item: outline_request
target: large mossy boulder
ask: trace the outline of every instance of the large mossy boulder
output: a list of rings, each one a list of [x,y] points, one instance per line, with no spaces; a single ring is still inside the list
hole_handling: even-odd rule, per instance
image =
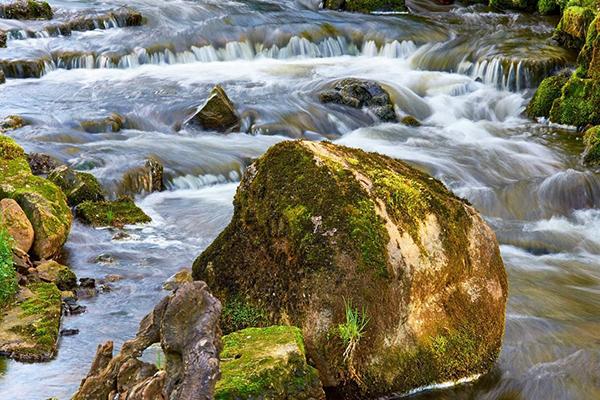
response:
[[[569,79],[569,73],[562,73],[557,75],[548,77],[543,80],[539,86],[535,94],[527,107],[526,112],[530,118],[549,117],[553,103],[556,99],[561,97],[562,88]]]
[[[402,12],[407,10],[405,3],[405,0],[325,0],[323,4],[324,8],[335,10],[341,10],[345,11],[366,13],[379,12]]]
[[[53,15],[52,9],[46,1],[30,0],[18,0],[11,3],[1,4],[0,7],[0,18],[23,20],[34,20],[38,19],[47,20],[52,19]]]
[[[220,356],[221,379],[217,381],[215,393],[215,400],[277,399],[314,400],[324,399],[325,397],[316,369],[307,364],[303,339],[301,331],[297,327],[283,326],[274,326],[265,328],[248,328],[222,337],[223,349]]]
[[[48,178],[51,182],[55,183],[64,192],[67,197],[68,205],[75,206],[85,201],[103,201],[104,197],[102,189],[96,178],[90,173],[76,171],[64,165],[56,168],[49,173]]]
[[[55,356],[57,349],[61,312],[61,293],[53,283],[33,283],[26,287],[22,287],[15,301],[5,308],[0,316],[0,355],[8,356],[17,360],[30,362],[39,361],[47,361]]]
[[[555,30],[553,38],[559,42],[564,47],[580,50],[585,43],[588,28],[595,16],[596,11],[593,7],[570,6],[563,11],[561,19]]]
[[[24,152],[10,137],[0,136],[0,198],[10,198],[15,200],[26,214],[34,229],[34,239],[32,251],[37,258],[46,259],[56,256],[61,250],[68,236],[72,221],[72,216],[64,194],[55,184],[43,178],[33,175]]]
[[[12,237],[14,246],[26,253],[29,251],[33,243],[34,237],[34,230],[29,220],[24,212],[15,200],[5,198],[5,199],[0,200],[0,229],[6,229],[8,233]]]
[[[506,275],[495,236],[474,208],[448,191],[442,183],[402,162],[380,155],[323,142],[287,141],[276,145],[249,167],[236,193],[232,221],[218,237],[193,263],[193,277],[205,281],[227,308],[229,300],[235,299],[263,312],[273,324],[289,324],[301,327],[308,357],[318,370],[324,386],[343,388],[358,385],[367,397],[409,390],[417,387],[486,372],[491,368],[499,352],[503,333],[507,290]],[[353,321],[365,322],[356,333],[351,336]]]
[[[553,122],[582,128],[591,125],[600,125],[600,80],[590,79],[583,79],[576,76],[572,76],[563,87],[559,98],[554,101],[550,113],[550,120]]]

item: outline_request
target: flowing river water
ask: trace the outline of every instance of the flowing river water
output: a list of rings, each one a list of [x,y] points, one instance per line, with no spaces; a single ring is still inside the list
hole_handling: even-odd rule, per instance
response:
[[[292,138],[327,139],[406,160],[445,182],[454,192],[474,203],[497,233],[510,282],[505,339],[499,360],[494,371],[473,383],[414,395],[424,399],[600,399],[600,175],[582,168],[578,159],[583,145],[574,131],[533,123],[521,114],[544,73],[572,65],[575,56],[556,46],[550,38],[556,20],[510,13],[500,14],[482,7],[442,6],[426,0],[407,2],[414,15],[363,15],[320,10],[316,0],[257,0],[239,1],[134,0],[127,3],[146,17],[146,25],[128,28],[115,19],[98,25],[101,29],[62,36],[47,28],[48,22],[0,21],[0,28],[11,31],[6,49],[0,49],[0,64],[9,78],[0,88],[0,116],[19,113],[31,124],[10,134],[28,151],[46,152],[79,169],[91,171],[111,193],[117,192],[122,175],[152,154],[164,162],[168,191],[136,196],[137,203],[154,219],[149,225],[125,228],[129,235],[119,239],[112,230],[95,230],[75,222],[66,248],[65,261],[79,276],[100,279],[111,273],[123,276],[109,292],[82,301],[88,312],[63,318],[63,328],[79,328],[80,334],[61,338],[58,357],[49,363],[26,364],[0,359],[0,399],[68,399],[86,374],[98,344],[111,339],[118,345],[135,334],[139,321],[166,294],[161,283],[196,257],[231,220],[233,195],[245,166],[275,143]],[[354,77],[377,80],[389,90],[400,114],[410,114],[424,122],[420,128],[397,124],[375,124],[365,112],[319,103],[317,93],[336,79]],[[221,83],[243,116],[242,133],[220,134],[178,127],[216,83]],[[52,0],[56,20],[63,21],[78,15],[100,15],[123,5],[119,1]],[[119,132],[87,133],[80,128],[80,121],[107,117],[114,112],[126,117],[125,129]]]

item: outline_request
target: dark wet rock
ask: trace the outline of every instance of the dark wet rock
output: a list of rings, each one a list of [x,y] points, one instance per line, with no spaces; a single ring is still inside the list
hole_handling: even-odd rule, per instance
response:
[[[125,117],[117,113],[113,113],[104,118],[88,120],[80,122],[80,126],[85,132],[92,133],[102,133],[119,132],[123,127],[126,121]]]
[[[113,342],[108,342],[98,347],[98,351],[87,376],[72,400],[119,398],[156,400],[161,399],[196,400],[213,399],[214,388],[219,375],[220,330],[218,324],[221,307],[219,301],[210,294],[204,281],[184,284],[175,292],[162,300],[142,321],[136,337],[124,343],[120,353],[113,357]],[[146,349],[154,343],[160,343],[166,358],[165,370],[158,371],[155,366],[138,359]]]
[[[77,280],[76,276],[69,268],[54,261],[44,261],[36,266],[36,272],[39,279],[46,282],[52,282],[57,286],[59,290],[64,291],[74,289],[77,285]]]
[[[319,98],[322,103],[332,103],[339,104],[355,108],[365,108],[372,113],[383,122],[397,122],[397,118],[394,110],[394,106],[388,93],[377,82],[352,78],[337,81],[332,88],[325,90],[319,93]]]
[[[32,226],[25,213],[15,200],[6,198],[0,200],[0,226],[6,229],[14,241],[14,245],[23,252],[25,253],[29,252],[34,240],[34,231]]]
[[[57,159],[49,155],[42,153],[28,153],[27,156],[27,160],[33,174],[37,176],[45,176],[49,174],[52,170],[59,167],[63,164]]]
[[[6,81],[4,72],[1,68],[0,70],[0,84],[6,83],[4,82]]]
[[[15,200],[27,216],[34,230],[34,239],[32,250],[33,255],[40,259],[51,259],[59,254],[70,230],[72,219],[71,211],[61,190],[51,182],[47,180],[32,174],[25,154],[22,148],[16,144],[13,139],[5,136],[0,136],[0,198],[11,198]]]
[[[48,361],[56,355],[61,313],[61,299],[60,292],[53,283],[32,283],[25,287],[22,287],[15,301],[4,309],[0,316],[0,355],[8,356],[16,360],[30,362]]]
[[[5,31],[1,30],[0,31],[0,48],[5,48],[6,46],[7,36]]]
[[[91,278],[80,278],[79,281],[79,286],[83,288],[94,288],[96,287],[96,283],[95,279]]]
[[[141,26],[144,22],[143,15],[139,12],[130,8],[124,7],[118,10],[108,12],[104,14],[89,16],[82,16],[68,21],[68,29],[74,31],[85,31],[99,29],[104,29],[108,27],[122,27]],[[112,26],[114,21],[116,22],[116,26]]]
[[[130,234],[124,231],[118,231],[113,235],[112,240],[118,241],[123,240],[129,240],[132,238]]]
[[[65,328],[60,331],[60,336],[73,336],[79,334],[79,329],[73,329]]]
[[[77,315],[81,314],[85,312],[87,308],[85,306],[78,304],[76,298],[70,297],[72,298],[67,298],[63,299],[64,310],[64,314],[67,315]]]
[[[44,1],[32,0],[18,0],[11,3],[3,4],[0,5],[0,18],[10,19],[25,20],[45,19],[46,20],[52,19],[53,15],[52,9],[48,3]]]
[[[104,227],[108,226],[121,227],[125,225],[145,223],[151,222],[151,218],[144,213],[139,207],[137,207],[132,199],[127,197],[123,197],[115,201],[100,201],[98,202],[86,201],[78,205],[75,209],[76,216],[83,222],[96,227]]]
[[[366,13],[377,12],[402,12],[406,11],[405,0],[325,0],[323,4],[324,8],[335,10],[341,10],[345,11]]]
[[[414,117],[409,115],[402,118],[400,122],[406,126],[417,127],[421,126],[421,122],[417,119]]]
[[[95,263],[104,264],[114,264],[115,261],[113,256],[109,254],[101,254],[97,256],[94,261]]]
[[[23,127],[26,123],[24,119],[20,116],[16,115],[10,115],[1,120],[0,123],[0,133],[2,133],[8,131],[17,129]]]
[[[234,298],[267,318],[271,324],[290,324],[302,328],[308,356],[318,370],[324,386],[343,388],[356,384],[364,390],[364,398],[375,397],[489,371],[499,353],[503,334],[507,288],[506,274],[494,233],[472,206],[453,195],[442,183],[402,162],[385,156],[323,142],[287,141],[273,146],[246,171],[236,193],[232,220],[222,233],[193,263],[193,277],[206,282],[226,306]],[[348,327],[348,309],[365,322],[360,339],[349,340],[342,334]]]
[[[119,194],[124,194],[128,195],[142,193],[149,193],[164,190],[163,176],[164,174],[164,167],[161,161],[156,156],[150,156],[145,162],[144,166],[132,169],[126,172],[118,189]]]
[[[76,206],[85,201],[100,201],[104,200],[103,190],[95,177],[89,173],[76,171],[64,165],[62,165],[51,171],[48,175],[48,179],[59,187],[60,187],[67,197],[69,206]]]
[[[221,132],[227,132],[239,127],[240,120],[233,104],[221,86],[217,85],[212,90],[207,100],[186,123],[199,126],[207,130],[213,130]]]

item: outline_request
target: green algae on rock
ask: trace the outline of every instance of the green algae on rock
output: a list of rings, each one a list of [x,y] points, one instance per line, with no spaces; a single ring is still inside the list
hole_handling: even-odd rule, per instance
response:
[[[562,92],[560,97],[554,101],[550,113],[550,120],[557,123],[574,126],[580,128],[590,125],[596,125],[600,124],[600,107],[597,106],[600,104],[600,80],[588,79],[582,79],[573,75],[562,88]]]
[[[585,133],[584,138],[584,142],[586,146],[585,150],[583,154],[583,161],[585,165],[597,167],[600,166],[600,126],[596,126],[589,129]]]
[[[401,162],[384,156],[322,142],[288,141],[276,145],[249,167],[236,193],[232,221],[218,237],[193,263],[194,278],[204,280],[225,304],[232,298],[244,299],[247,306],[263,310],[272,324],[284,323],[301,327],[306,344],[307,354],[318,370],[323,384],[329,387],[360,386],[367,396],[377,396],[486,372],[491,368],[499,351],[503,332],[507,286],[506,275],[494,233],[471,206],[448,191],[441,182]],[[351,360],[344,358],[344,344],[337,334],[338,325],[344,322],[346,301],[365,311],[369,322]]]
[[[52,19],[53,15],[52,9],[48,3],[44,1],[32,0],[18,0],[11,3],[3,4],[0,5],[0,18],[23,20],[28,20],[43,19],[47,20]]]
[[[103,201],[104,197],[102,189],[96,178],[90,173],[76,171],[64,165],[56,168],[49,173],[48,179],[62,189],[66,195],[69,206],[75,206],[85,201]]]
[[[144,213],[134,202],[131,198],[123,197],[115,201],[85,201],[79,204],[75,209],[76,216],[85,223],[89,224],[95,227],[103,227],[112,226],[117,227],[125,225],[151,222],[151,218]]]
[[[570,6],[564,10],[560,21],[554,33],[553,38],[559,42],[564,47],[580,50],[585,43],[588,28],[595,16],[596,12],[593,8],[589,7],[575,6]]]
[[[302,334],[299,328],[287,326],[273,326],[265,328],[248,328],[222,337],[223,349],[220,356],[221,379],[216,383],[215,400],[278,399],[314,400],[323,399],[325,396],[316,370],[307,364]]]
[[[324,8],[335,10],[341,10],[345,11],[366,13],[377,12],[403,12],[407,10],[405,3],[405,0],[325,0],[323,4]]]
[[[53,283],[34,283],[22,288],[15,301],[7,306],[0,317],[0,355],[8,356],[17,360],[30,362],[41,361],[46,361],[54,357],[56,353],[61,313],[61,293]]]
[[[559,74],[557,75],[548,77],[543,80],[539,86],[534,96],[526,108],[526,113],[530,118],[549,117],[554,100],[560,97],[562,88],[570,77],[566,74]]]
[[[35,256],[41,259],[47,259],[58,255],[69,234],[72,221],[72,215],[64,195],[60,189],[50,181],[33,175],[30,168],[24,150],[12,139],[5,136],[0,136],[0,198],[10,198],[15,200],[24,211],[32,225],[35,233],[32,251]]]

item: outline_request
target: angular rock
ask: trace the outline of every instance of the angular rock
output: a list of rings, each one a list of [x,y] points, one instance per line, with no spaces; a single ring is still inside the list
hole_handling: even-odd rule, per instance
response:
[[[104,197],[102,189],[96,178],[90,173],[76,171],[64,165],[56,168],[49,173],[48,179],[62,189],[67,197],[68,205],[75,206],[85,201],[103,201]]]
[[[341,10],[345,11],[366,13],[377,12],[402,12],[406,11],[405,0],[325,0],[323,4],[324,8],[335,10]]]
[[[79,204],[75,209],[76,216],[84,223],[97,227],[104,227],[108,226],[121,227],[125,225],[145,223],[151,222],[151,218],[144,213],[139,207],[137,207],[132,199],[127,197],[123,197],[115,201],[85,201]]]
[[[600,125],[600,107],[596,106],[600,103],[600,79],[596,80],[592,79],[584,79],[572,76],[563,87],[561,90],[561,96],[552,103],[552,107],[550,111],[550,120],[557,123],[574,126],[581,129],[589,125]]]
[[[221,354],[221,379],[217,382],[214,400],[256,399],[260,398],[278,400],[290,399],[301,400],[314,400],[325,399],[325,395],[316,370],[307,364],[302,334],[299,328],[287,326],[274,326],[266,328],[248,328],[222,337],[223,347]]]
[[[37,265],[36,268],[37,275],[40,280],[53,283],[62,291],[71,290],[77,286],[77,280],[76,276],[68,267],[51,260],[52,261],[44,261]]]
[[[234,105],[220,85],[216,85],[212,90],[208,98],[205,102],[198,110],[186,123],[199,126],[207,130],[214,130],[220,132],[227,132],[239,127],[240,120]]]
[[[397,122],[397,117],[394,110],[394,106],[389,95],[377,82],[352,78],[337,81],[331,89],[325,90],[319,93],[319,98],[322,103],[334,103],[356,108],[365,108],[371,112],[383,122]]]
[[[52,9],[48,3],[44,1],[32,0],[18,0],[11,3],[3,4],[0,5],[0,18],[23,20],[28,20],[43,19],[47,20],[52,19],[53,15]]]
[[[21,289],[16,301],[4,310],[0,317],[0,354],[21,361],[32,362],[51,360],[56,355],[61,313],[61,293],[53,283],[33,283]]]
[[[119,184],[118,194],[129,195],[141,193],[149,193],[164,190],[163,176],[164,172],[164,167],[162,163],[157,157],[151,156],[146,161],[143,167],[135,168],[126,172],[120,185]]]
[[[138,332],[135,338],[124,343],[120,353],[113,357],[113,346],[111,341],[99,347],[88,376],[83,381],[73,400],[118,398],[125,399],[151,399],[206,400],[213,399],[214,388],[219,375],[220,330],[218,324],[221,307],[219,301],[210,294],[204,282],[185,283],[175,292],[162,300],[142,321]],[[144,350],[153,344],[159,342],[166,357],[166,369],[158,372],[155,366],[138,360]]]
[[[499,352],[503,333],[507,290],[506,274],[495,236],[474,208],[448,191],[442,183],[402,162],[384,156],[323,142],[287,141],[276,145],[249,167],[236,193],[232,221],[218,237],[193,263],[193,278],[205,280],[218,297],[225,302],[234,297],[264,311],[272,323],[284,323],[302,327],[308,357],[318,370],[324,386],[344,388],[356,384],[363,390],[365,397],[374,397],[483,373],[491,368]],[[349,313],[359,316],[362,309],[365,314],[366,325],[359,339],[347,340],[343,334]]]
[[[14,245],[27,254],[33,244],[34,236],[34,231],[32,226],[26,215],[16,201],[9,199],[2,199],[0,202],[0,227],[5,227],[13,239],[14,241]]]
[[[11,198],[15,200],[27,216],[33,227],[35,233],[32,249],[33,254],[40,259],[49,259],[59,254],[68,236],[72,220],[72,216],[64,195],[58,187],[49,181],[32,174],[23,149],[10,138],[0,135],[0,198]]]

